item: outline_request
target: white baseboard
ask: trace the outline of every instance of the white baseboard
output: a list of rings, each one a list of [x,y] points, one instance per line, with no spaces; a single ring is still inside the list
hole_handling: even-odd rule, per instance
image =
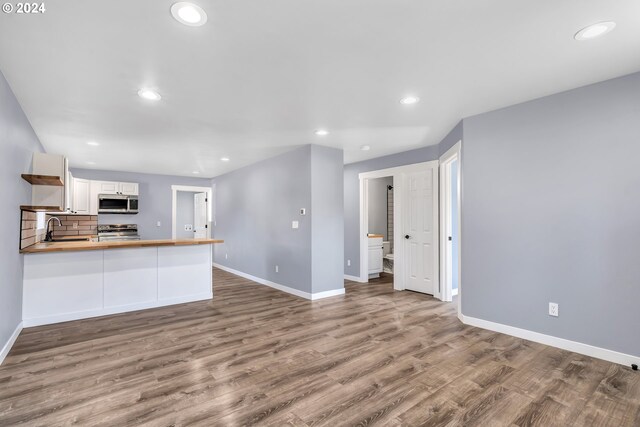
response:
[[[14,331],[0,352],[0,366],[8,354],[19,335],[23,328],[23,322],[20,322],[16,327]]]
[[[347,280],[360,283],[368,283],[363,281],[362,281],[360,277],[356,276],[346,275],[345,273],[344,278],[346,280]]]
[[[185,303],[205,300],[209,300],[213,298],[213,293],[207,293],[190,295],[173,298],[133,304],[78,312],[66,313],[58,315],[26,319],[23,320],[24,327],[31,327],[83,319],[123,313],[147,309],[156,308]]]
[[[226,271],[230,273],[269,287],[300,297],[310,300],[316,300],[344,294],[345,290],[344,288],[322,292],[312,294],[307,292],[302,291],[264,279],[227,267],[217,263],[213,263],[213,267]]]
[[[627,354],[561,338],[502,324],[459,314],[458,318],[465,324],[497,332],[562,349],[596,358],[627,366],[640,363],[640,356],[634,356]]]

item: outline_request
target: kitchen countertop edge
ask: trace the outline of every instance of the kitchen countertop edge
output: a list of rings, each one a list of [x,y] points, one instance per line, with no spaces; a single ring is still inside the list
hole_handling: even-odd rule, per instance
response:
[[[114,241],[92,242],[88,241],[74,242],[62,242],[46,243],[40,242],[20,250],[20,253],[25,254],[80,251],[101,250],[131,248],[153,247],[166,246],[184,246],[210,244],[224,243],[224,240],[214,239],[164,239],[162,240],[148,240],[126,241]]]

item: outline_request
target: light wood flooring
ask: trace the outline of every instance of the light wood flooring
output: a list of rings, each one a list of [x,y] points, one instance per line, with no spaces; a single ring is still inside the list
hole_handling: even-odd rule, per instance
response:
[[[215,269],[214,276],[214,300],[23,330],[0,370],[0,426],[28,425],[157,426],[184,425],[221,426],[259,425],[324,426],[377,425],[476,426],[640,426],[640,375],[629,368],[461,324],[456,317],[454,304],[441,303],[428,296],[410,292],[394,292],[388,278],[367,285],[346,283],[347,295],[309,302]]]

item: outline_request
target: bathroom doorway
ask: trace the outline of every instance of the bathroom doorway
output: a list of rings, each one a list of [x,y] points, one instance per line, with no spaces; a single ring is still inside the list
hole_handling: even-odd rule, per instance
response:
[[[438,161],[430,161],[359,174],[360,182],[360,269],[359,282],[368,283],[371,274],[384,271],[385,259],[389,268],[392,260],[394,290],[410,290],[431,295],[440,299],[438,234],[439,230],[438,194],[439,190]],[[369,209],[370,199],[369,188],[372,184],[385,191],[383,198],[388,200],[392,207],[392,215],[387,211],[385,224],[391,217],[392,229],[386,228],[387,250],[385,255],[385,229],[370,229],[370,216]],[[390,177],[394,180],[390,182],[383,179]],[[380,178],[384,180],[373,181]]]
[[[394,240],[394,207],[393,188],[394,179],[392,175],[387,177],[373,178],[368,181],[368,230],[367,234],[369,239],[368,252],[368,276],[370,280],[382,276],[387,280],[393,275],[394,265],[393,238]]]

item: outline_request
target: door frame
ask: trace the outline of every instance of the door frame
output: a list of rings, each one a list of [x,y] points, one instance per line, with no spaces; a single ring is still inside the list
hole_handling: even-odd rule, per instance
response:
[[[200,193],[207,193],[207,229],[206,238],[211,239],[212,219],[212,207],[213,203],[212,192],[212,187],[183,186],[181,185],[171,185],[172,193],[172,239],[176,239],[177,233],[177,195],[178,191]]]
[[[461,247],[462,238],[461,231],[462,210],[461,183],[461,141],[459,141],[448,150],[439,158],[440,168],[440,253],[440,269],[441,273],[440,278],[440,286],[443,291],[443,301],[453,301],[452,281],[448,274],[448,264],[452,263],[447,248],[447,241],[448,233],[445,231],[452,228],[451,217],[452,200],[451,195],[451,164],[456,160],[458,161],[457,176],[457,201],[458,209],[457,228],[456,233],[458,238],[457,246],[458,268],[458,312],[460,312],[462,287],[461,264],[462,264]]]
[[[394,212],[394,290],[405,290],[404,257],[404,246],[403,233],[398,231],[403,229],[404,216],[402,206],[404,201],[408,199],[406,192],[406,174],[423,171],[429,167],[438,167],[439,160],[418,163],[373,171],[359,173],[360,224],[359,228],[360,242],[360,273],[359,282],[368,283],[368,239],[367,235],[368,229],[368,183],[369,179],[388,177],[393,177],[394,194],[393,192]],[[439,265],[437,261],[434,270],[438,275]],[[440,298],[440,291],[437,296],[434,289],[434,297]],[[434,282],[439,283],[438,276]]]

